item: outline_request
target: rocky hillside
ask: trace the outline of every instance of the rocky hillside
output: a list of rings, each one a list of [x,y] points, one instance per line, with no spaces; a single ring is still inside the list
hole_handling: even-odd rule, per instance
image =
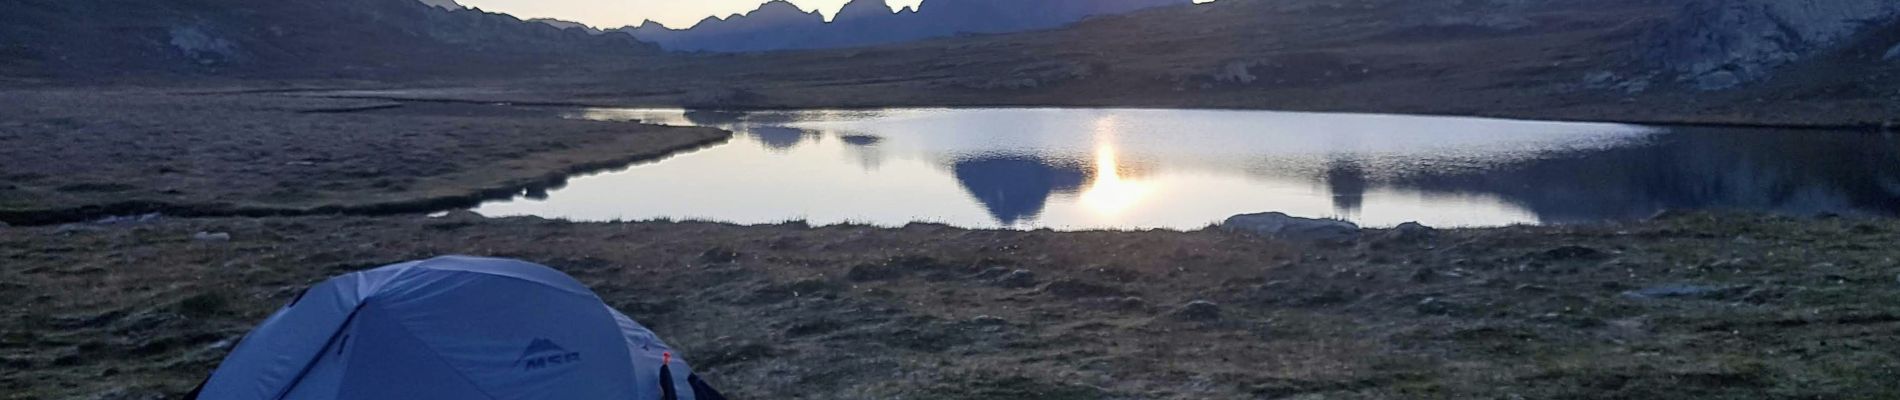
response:
[[[1889,0],[1698,0],[1685,3],[1677,17],[1651,34],[1648,61],[1661,68],[1667,76],[1705,90],[1725,89],[1769,78],[1778,67],[1823,55],[1831,51],[1854,46],[1858,36],[1885,28],[1900,27],[1900,2]],[[1888,61],[1900,61],[1900,41],[1888,40],[1879,50],[1870,52]]]
[[[774,0],[749,13],[720,19],[709,17],[689,29],[673,30],[652,22],[624,30],[644,40],[655,42],[670,50],[733,52],[851,47],[900,42],[970,33],[1003,33],[1058,27],[1093,16],[1115,14],[1161,6],[1191,4],[1189,0],[928,0],[918,8],[892,12],[883,0],[852,0],[829,23],[817,12],[806,12],[786,0]]]
[[[0,17],[0,73],[17,76],[90,77],[159,73],[214,74],[229,76],[312,77],[375,77],[520,70],[539,66],[552,60],[575,61],[592,58],[629,56],[654,52],[658,50],[627,35],[593,35],[460,7],[444,8],[412,0],[175,0],[130,2],[110,0],[15,0]]]

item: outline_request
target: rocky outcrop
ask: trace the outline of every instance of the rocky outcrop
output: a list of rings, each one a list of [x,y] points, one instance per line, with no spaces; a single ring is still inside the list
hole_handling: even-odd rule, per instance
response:
[[[1221,228],[1228,231],[1246,233],[1272,238],[1295,241],[1322,242],[1349,242],[1357,239],[1362,232],[1356,224],[1341,220],[1300,218],[1277,212],[1267,213],[1239,215],[1231,217],[1220,224]]]
[[[1769,77],[1776,68],[1843,45],[1854,36],[1874,26],[1891,23],[1900,17],[1900,3],[1892,0],[1695,0],[1684,5],[1679,15],[1649,35],[1648,61],[1675,76],[1677,80],[1703,90],[1725,89]]]
[[[854,0],[848,3],[828,23],[818,12],[806,12],[786,0],[774,0],[749,13],[723,18],[707,18],[689,29],[677,30],[651,23],[620,29],[644,40],[657,43],[669,50],[690,51],[738,52],[849,47],[891,43],[972,33],[1003,33],[1058,27],[1093,16],[1123,13],[1153,7],[1190,4],[1191,0],[930,0],[919,7],[894,11],[881,0]]]

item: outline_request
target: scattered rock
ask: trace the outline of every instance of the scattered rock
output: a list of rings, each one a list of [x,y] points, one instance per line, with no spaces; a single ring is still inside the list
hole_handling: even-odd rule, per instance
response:
[[[1584,82],[1588,87],[1595,88],[1605,88],[1613,85],[1617,79],[1617,75],[1610,71],[1596,71],[1584,75]]]
[[[1293,217],[1277,212],[1267,213],[1237,215],[1228,219],[1221,224],[1222,228],[1229,231],[1248,233],[1273,238],[1300,241],[1345,242],[1356,240],[1360,234],[1360,229],[1357,225],[1347,221],[1327,219],[1314,219]]]
[[[993,266],[984,269],[970,277],[971,279],[984,280],[991,280],[1000,278],[1012,272],[1010,268],[998,266]]]
[[[1016,269],[996,279],[994,283],[1001,287],[1012,288],[1023,288],[1035,286],[1037,282],[1036,275],[1031,271],[1023,269]]]
[[[488,217],[470,210],[457,210],[447,212],[439,216],[434,217],[434,219],[446,221],[467,222],[485,221]]]
[[[1415,222],[1408,222],[1399,225],[1388,232],[1387,235],[1388,240],[1404,242],[1417,242],[1428,241],[1436,237],[1437,233],[1437,229]]]
[[[227,242],[233,238],[229,233],[221,232],[198,232],[192,235],[192,239],[197,241],[214,242]]]
[[[1256,65],[1250,61],[1232,61],[1223,65],[1220,70],[1211,76],[1216,82],[1229,83],[1249,84],[1254,82],[1259,78],[1249,70]]]
[[[146,223],[158,221],[162,218],[162,214],[156,213],[149,213],[147,214],[120,216],[112,216],[101,219],[94,222],[96,224],[104,225],[135,224]]]
[[[1181,319],[1193,321],[1208,321],[1219,320],[1221,317],[1221,308],[1215,303],[1204,300],[1195,300],[1188,303],[1173,313],[1174,316]]]
[[[1554,292],[1553,288],[1546,286],[1530,284],[1523,284],[1515,287],[1514,290],[1521,292],[1534,293],[1547,293]]]
[[[987,315],[980,315],[969,320],[973,324],[981,326],[998,326],[1007,325],[1008,321],[1004,318]]]
[[[1752,261],[1746,258],[1732,258],[1728,259],[1720,260],[1707,265],[1708,268],[1722,270],[1727,270],[1742,269],[1752,265]]]
[[[76,234],[104,231],[104,228],[85,224],[62,224],[55,229],[53,234],[57,235],[70,236]]]
[[[1460,310],[1463,306],[1451,302],[1438,299],[1434,297],[1429,297],[1422,300],[1415,305],[1415,311],[1421,314],[1432,315],[1448,315]]]
[[[758,289],[738,300],[740,304],[756,305],[765,304],[776,304],[796,298],[809,297],[818,297],[823,298],[834,297],[840,290],[840,285],[821,279],[812,278],[800,280],[786,284],[777,284],[767,285]]]

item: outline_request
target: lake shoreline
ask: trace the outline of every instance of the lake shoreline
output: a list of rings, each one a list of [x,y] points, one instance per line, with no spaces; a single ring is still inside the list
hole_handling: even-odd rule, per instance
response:
[[[1590,123],[1611,123],[1668,127],[1695,127],[1834,131],[1867,133],[1892,132],[1896,127],[1895,120],[1871,120],[1852,117],[1817,121],[1799,121],[1729,116],[1716,117],[1687,114],[1679,116],[1636,116],[1611,112],[1552,112],[1533,110],[1494,112],[1398,108],[1362,107],[1287,108],[1268,105],[1246,106],[1201,105],[1184,103],[1170,106],[1141,103],[1117,104],[1050,102],[918,101],[875,106],[822,102],[764,105],[742,103],[693,105],[684,102],[635,100],[571,101],[541,98],[546,94],[495,95],[455,96],[453,92],[465,90],[482,91],[472,87],[385,89],[396,92],[415,90],[440,91],[449,93],[411,95],[393,94],[370,94],[384,89],[343,89],[351,94],[334,95],[323,89],[295,89],[294,95],[339,99],[468,104],[596,108],[674,108],[730,111],[849,110],[874,110],[896,108],[936,108],[959,109],[998,108],[1178,110],[1300,112],[1307,113],[1404,115],[1431,117],[1462,117],[1547,122]]]
[[[203,135],[203,126],[177,127],[174,121],[232,119],[243,121],[247,129],[264,129],[297,136],[305,123],[367,119],[366,130],[399,130],[448,122],[461,125],[410,140],[439,140],[488,123],[506,129],[597,130],[604,126],[638,126],[641,131],[677,132],[674,137],[656,136],[657,142],[611,144],[632,152],[611,152],[612,146],[551,144],[543,139],[531,146],[540,147],[529,166],[507,166],[505,171],[468,163],[459,174],[475,177],[443,180],[436,171],[418,171],[419,176],[392,175],[375,154],[379,149],[343,143],[328,144],[336,152],[370,164],[365,171],[347,171],[306,184],[310,186],[338,185],[353,181],[400,179],[396,186],[313,192],[285,186],[301,177],[284,180],[271,176],[305,174],[294,169],[350,167],[324,165],[320,162],[290,161],[262,172],[239,169],[213,174],[176,170],[202,166],[176,162],[158,167],[162,178],[180,182],[143,182],[144,170],[117,170],[125,176],[13,173],[10,187],[0,187],[0,222],[21,225],[50,225],[154,213],[187,217],[251,217],[338,214],[351,215],[394,215],[437,212],[472,207],[486,201],[510,199],[526,190],[561,187],[571,177],[621,169],[727,143],[735,134],[713,128],[661,127],[620,122],[578,121],[556,117],[550,107],[604,106],[608,103],[518,101],[419,96],[339,94],[333,90],[310,87],[285,91],[241,90],[176,92],[150,89],[108,93],[116,99],[102,100],[103,95],[69,90],[11,92],[29,109],[83,98],[87,104],[162,110],[168,114],[146,121],[87,122],[84,116],[36,117],[31,112],[13,116],[14,124],[51,133],[93,129],[106,123],[137,124]],[[277,149],[236,146],[221,153],[194,154],[192,158],[215,157],[233,161],[236,155]],[[460,157],[461,149],[437,149],[435,155],[415,154],[405,159],[420,160]],[[220,188],[201,187],[213,183],[222,184],[233,175],[256,176],[254,182]],[[98,159],[102,153],[70,150],[62,162]],[[49,144],[14,135],[22,150]],[[304,139],[286,138],[266,146],[301,146]],[[231,102],[262,103],[268,110],[248,110]],[[491,134],[478,140],[521,141]],[[119,130],[108,135],[135,135],[143,132]],[[575,142],[599,141],[597,137],[580,136]],[[1685,126],[1734,126],[1738,125],[1693,123]],[[1795,129],[1821,128],[1813,125],[1793,125]],[[1206,109],[1216,111],[1251,111],[1244,109]],[[509,151],[501,157],[522,157]],[[1426,117],[1458,117],[1451,115],[1422,115]],[[1135,110],[1174,110],[1149,108],[1131,108]]]
[[[709,381],[739,398],[1124,398],[1222,398],[1308,395],[1383,398],[1590,397],[1649,398],[1887,397],[1900,391],[1882,378],[1900,359],[1891,349],[1900,333],[1900,255],[1889,244],[1900,238],[1900,220],[1776,217],[1745,214],[1672,214],[1650,221],[1564,226],[1421,230],[1366,230],[1355,243],[1332,245],[1280,241],[1221,231],[1064,232],[967,230],[923,223],[897,228],[787,224],[750,226],[695,222],[583,223],[453,213],[447,216],[200,218],[167,217],[62,226],[0,228],[0,300],[13,305],[0,320],[0,389],[25,398],[176,396],[193,386],[249,328],[308,284],[342,273],[447,253],[522,258],[569,272],[672,343]]]
[[[1130,231],[971,230],[925,223],[892,228],[792,223],[747,226],[698,222],[587,223],[454,212],[434,219],[417,214],[223,217],[158,215],[44,226],[0,226],[0,305],[0,354],[0,389],[13,398],[144,398],[177,396],[194,386],[251,327],[307,285],[338,274],[449,253],[518,258],[551,265],[584,281],[614,306],[660,332],[713,383],[738,398],[1226,398],[1310,396],[1497,398],[1895,397],[1900,393],[1889,381],[1900,335],[1899,220],[1674,212],[1646,221],[1466,229],[1369,230],[1344,246],[1281,241],[1210,229]],[[4,122],[30,133],[5,136],[8,166],[0,204],[83,204],[141,193],[187,199],[322,200],[324,192],[406,196],[404,189],[482,187],[510,179],[467,171],[500,171],[530,179],[586,163],[588,153],[616,161],[630,148],[669,154],[703,140],[727,140],[730,131],[561,120],[535,110],[419,104],[387,109],[381,100],[314,99],[255,94],[192,96],[141,92],[8,94],[23,101]],[[144,137],[171,133],[179,148],[146,148]]]
[[[726,143],[733,133],[717,129],[571,120],[529,111],[497,107],[472,110],[432,108],[355,100],[314,99],[252,94],[203,96],[151,92],[9,91],[19,104],[0,117],[19,132],[0,139],[6,185],[0,187],[0,222],[23,225],[47,225],[153,213],[190,217],[319,215],[328,214],[377,215],[424,213],[471,207],[484,201],[510,198],[526,190],[559,187],[575,175],[622,169]],[[146,138],[162,135],[182,144],[153,148]],[[114,163],[127,157],[153,160],[149,167]]]

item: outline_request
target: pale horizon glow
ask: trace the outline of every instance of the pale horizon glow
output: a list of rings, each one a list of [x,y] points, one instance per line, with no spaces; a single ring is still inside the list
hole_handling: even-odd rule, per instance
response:
[[[749,13],[769,0],[481,0],[457,0],[462,5],[492,12],[506,13],[522,19],[549,18],[571,21],[605,29],[640,25],[643,21],[651,20],[671,28],[680,29],[688,28],[705,18],[715,16],[722,18],[735,14]],[[805,11],[820,11],[828,20],[851,0],[788,0]],[[924,0],[884,0],[893,11],[916,7]]]

